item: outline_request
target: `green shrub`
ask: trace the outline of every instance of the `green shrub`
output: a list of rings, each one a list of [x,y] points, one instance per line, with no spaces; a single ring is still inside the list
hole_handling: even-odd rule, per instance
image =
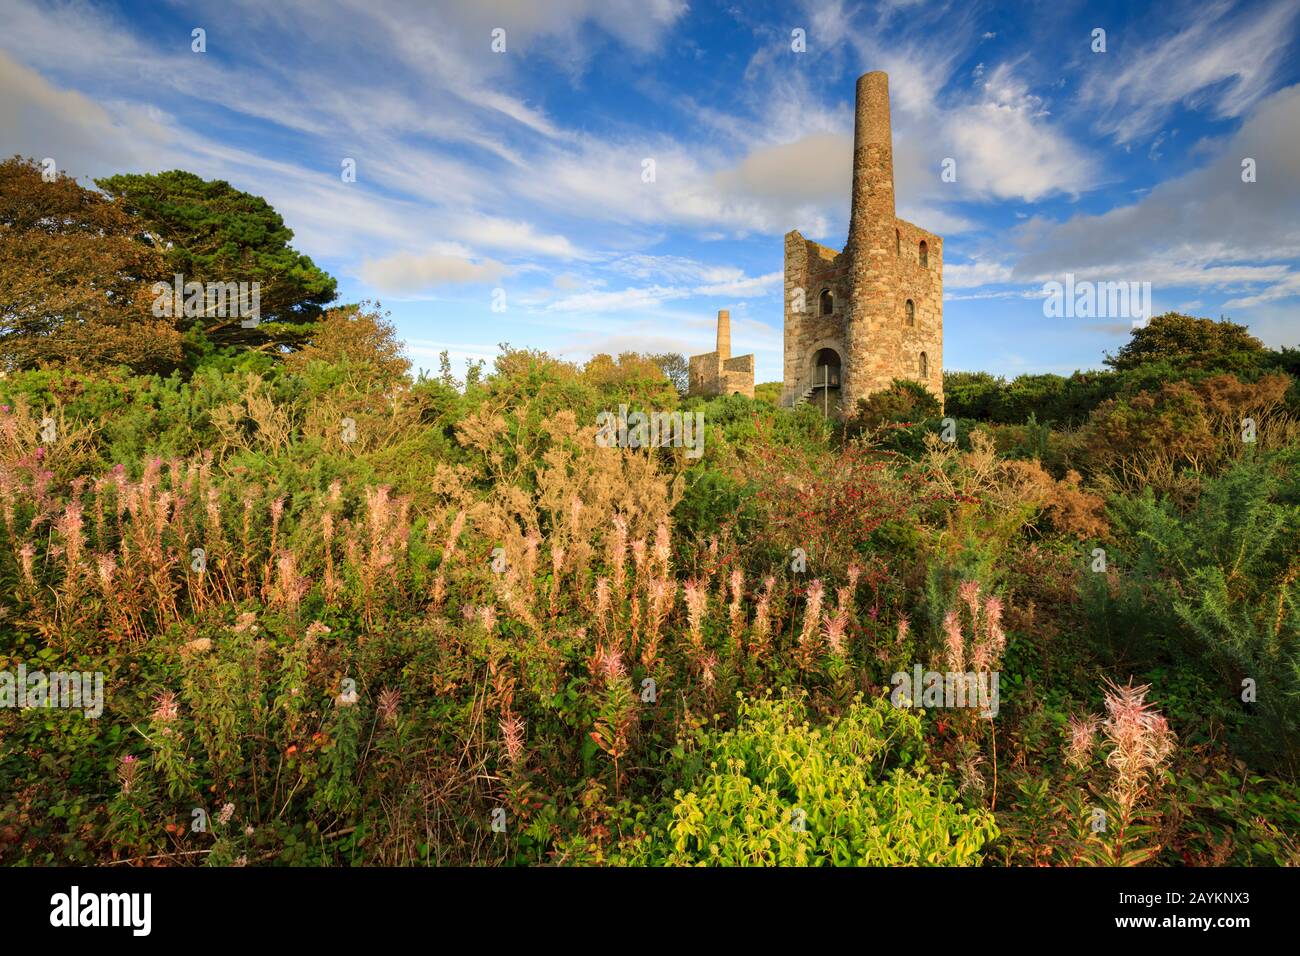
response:
[[[685,490],[673,513],[682,530],[700,537],[718,533],[724,525],[736,521],[740,516],[752,521],[752,514],[747,501],[753,490],[723,471],[702,465],[691,469],[686,474]]]
[[[895,379],[887,389],[875,392],[859,401],[852,420],[849,424],[850,428],[866,430],[893,423],[908,423],[938,417],[941,410],[938,400],[919,382],[909,380]]]
[[[1196,504],[1184,511],[1148,492],[1138,497],[1115,497],[1110,509],[1121,544],[1131,555],[1116,575],[1117,593],[1098,597],[1096,626],[1141,648],[1148,654],[1158,645],[1181,665],[1213,674],[1224,698],[1237,700],[1251,719],[1244,724],[1252,753],[1295,767],[1300,723],[1295,709],[1300,696],[1300,563],[1294,544],[1300,534],[1300,507],[1295,501],[1294,452],[1271,459],[1241,462],[1219,477],[1203,480]],[[1243,699],[1243,681],[1252,681],[1257,700]]]
[[[981,861],[981,849],[999,833],[990,812],[965,810],[956,800],[954,788],[924,767],[920,717],[878,699],[866,704],[859,698],[844,716],[821,728],[810,725],[803,702],[788,698],[741,701],[736,729],[705,735],[698,753],[677,758],[690,769],[649,835],[637,842],[623,863],[664,865],[975,865]]]

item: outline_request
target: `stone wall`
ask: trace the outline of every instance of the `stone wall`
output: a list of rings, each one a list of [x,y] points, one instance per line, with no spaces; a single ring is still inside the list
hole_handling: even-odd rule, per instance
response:
[[[823,348],[833,348],[840,357],[842,367],[848,363],[845,332],[849,295],[847,260],[844,255],[803,237],[797,230],[785,236],[786,245],[784,365],[785,371],[781,404],[792,405],[812,383],[813,357]],[[822,292],[830,292],[832,311],[822,315]]]
[[[755,363],[753,353],[726,360],[720,373],[720,394],[740,394],[750,398],[754,398],[754,387]]]

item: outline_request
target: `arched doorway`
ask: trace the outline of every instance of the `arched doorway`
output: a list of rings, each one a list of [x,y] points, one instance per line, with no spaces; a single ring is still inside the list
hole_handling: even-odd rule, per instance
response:
[[[841,358],[837,350],[829,347],[824,347],[817,350],[812,357],[810,389],[807,394],[809,402],[817,408],[827,417],[834,415],[838,416],[842,378]]]
[[[837,351],[832,348],[822,348],[816,352],[813,362],[813,371],[812,384],[814,388],[839,389],[841,382],[841,360]]]

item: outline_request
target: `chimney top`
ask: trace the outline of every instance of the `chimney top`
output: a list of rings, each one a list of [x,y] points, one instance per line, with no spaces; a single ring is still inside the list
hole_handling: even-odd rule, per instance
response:
[[[731,357],[731,338],[730,331],[729,310],[718,310],[717,317],[717,326],[716,349],[719,359],[725,361]]]
[[[892,145],[888,77],[882,70],[864,73],[857,81],[856,90],[852,200],[850,215],[849,244],[855,248],[868,248],[872,245],[866,236],[874,226],[885,224],[892,230],[895,213],[892,159]]]
[[[881,145],[892,150],[888,76],[883,70],[864,73],[857,81],[856,88],[855,121],[855,149],[861,149],[868,145]]]

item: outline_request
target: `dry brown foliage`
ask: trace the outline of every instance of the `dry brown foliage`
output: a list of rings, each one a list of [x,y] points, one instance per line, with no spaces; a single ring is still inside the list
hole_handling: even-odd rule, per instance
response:
[[[153,318],[151,284],[163,278],[162,252],[143,239],[140,224],[112,202],[62,173],[46,183],[36,162],[15,157],[0,164],[0,361],[20,367],[72,365],[85,368],[122,364],[145,370],[165,368],[180,361],[180,336],[171,320]]]

